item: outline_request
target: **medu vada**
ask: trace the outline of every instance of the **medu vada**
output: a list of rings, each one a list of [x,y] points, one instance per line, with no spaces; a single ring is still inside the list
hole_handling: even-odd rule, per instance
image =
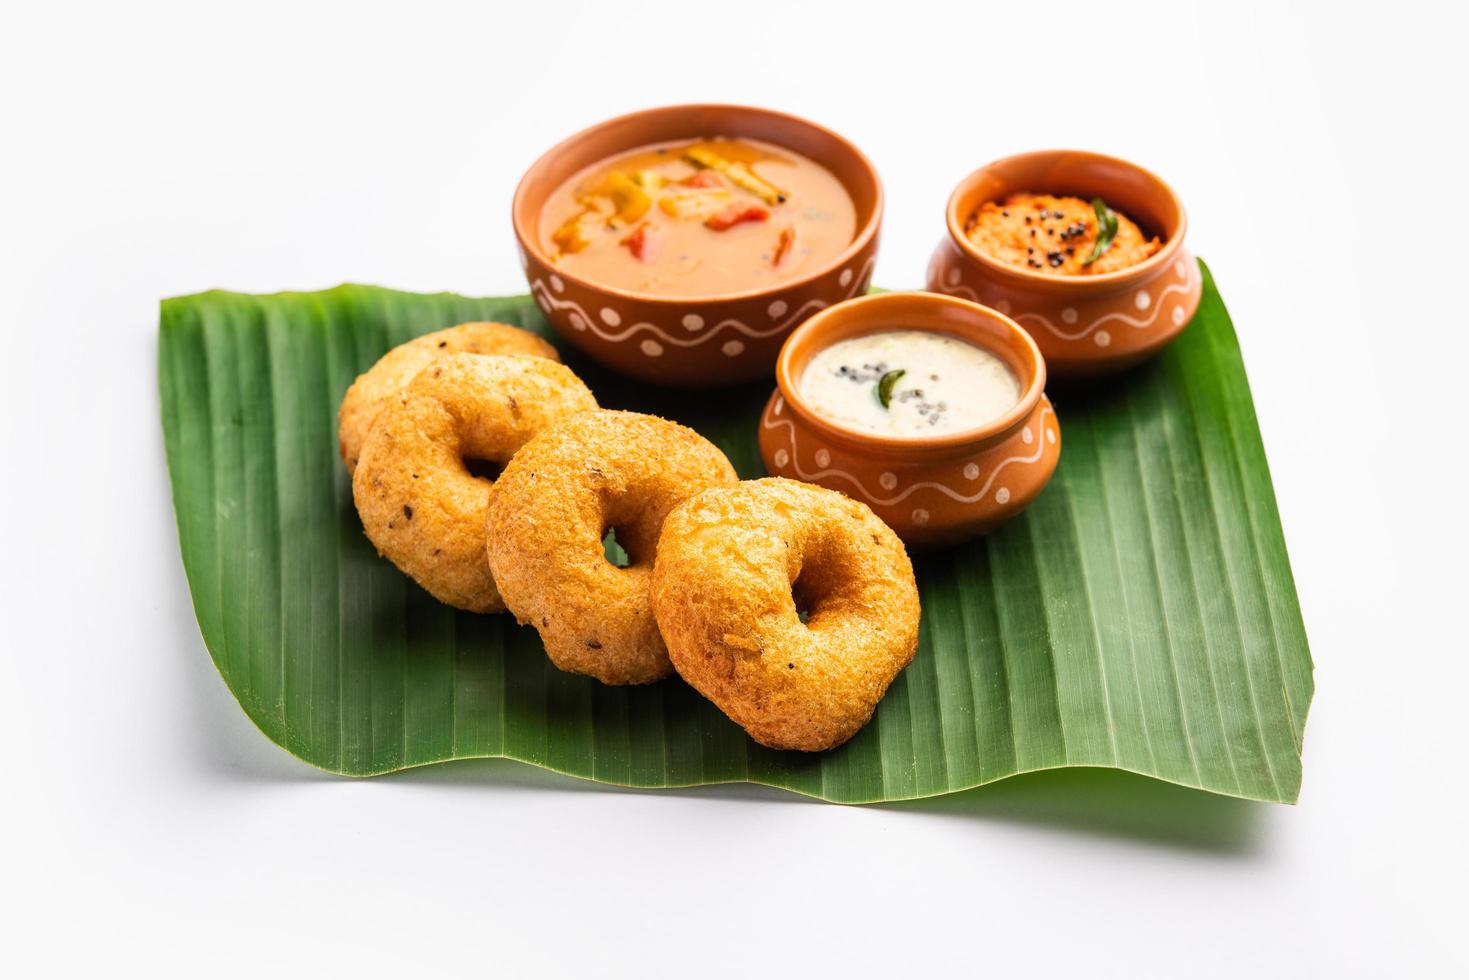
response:
[[[496,612],[505,609],[485,558],[486,507],[492,480],[470,469],[479,462],[503,465],[535,434],[556,420],[597,408],[593,395],[572,371],[554,360],[531,356],[458,353],[434,361],[384,407],[366,439],[353,478],[353,497],[367,535],[379,552],[443,603],[474,612]]]
[[[599,410],[559,422],[528,442],[508,464],[491,491],[488,512],[487,552],[490,566],[510,613],[538,630],[549,658],[561,670],[589,675],[607,684],[639,684],[657,681],[673,671],[649,603],[649,585],[664,517],[684,499],[708,487],[734,483],[737,477],[725,454],[693,430],[657,417],[630,412]],[[620,569],[606,558],[603,542],[609,528],[629,559]]]
[[[470,322],[426,334],[391,349],[349,387],[339,408],[339,451],[349,473],[355,470],[361,450],[373,423],[384,406],[436,358],[452,353],[519,354],[560,360],[555,348],[534,333],[511,325],[493,322]]]
[[[901,540],[867,506],[834,491],[788,479],[769,478],[703,491],[676,508],[664,523],[651,584],[655,616],[677,672],[761,744],[772,748],[817,751],[841,745],[863,727],[895,677],[915,656],[921,606],[912,566]]]

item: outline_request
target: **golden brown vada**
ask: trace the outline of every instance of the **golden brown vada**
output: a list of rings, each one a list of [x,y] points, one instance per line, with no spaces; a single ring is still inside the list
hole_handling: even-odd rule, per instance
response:
[[[559,360],[556,350],[542,338],[524,329],[497,322],[469,322],[421,336],[391,349],[349,387],[339,408],[339,451],[349,473],[354,472],[363,445],[374,421],[384,406],[436,358],[452,353],[519,354]]]
[[[653,609],[677,672],[761,744],[775,749],[824,750],[845,742],[866,724],[891,682],[915,655],[921,607],[912,567],[901,540],[866,505],[831,490],[778,477],[707,490],[675,508],[663,525],[652,582]]]
[[[487,538],[489,563],[507,606],[519,621],[536,627],[551,661],[562,670],[590,675],[608,684],[640,684],[658,680],[673,672],[649,604],[649,584],[664,516],[685,498],[708,487],[733,483],[737,477],[725,454],[693,430],[655,416],[603,410],[561,421],[527,443],[508,464],[490,494]],[[609,528],[629,557],[629,565],[620,569],[606,559],[603,542]]]
[[[539,356],[456,354],[437,359],[384,407],[366,439],[353,478],[353,496],[367,535],[381,553],[443,603],[474,612],[495,612],[504,608],[485,558],[485,514],[491,480],[471,472],[469,460],[502,465],[541,429],[567,416],[597,408],[594,397],[576,375],[560,363]]]

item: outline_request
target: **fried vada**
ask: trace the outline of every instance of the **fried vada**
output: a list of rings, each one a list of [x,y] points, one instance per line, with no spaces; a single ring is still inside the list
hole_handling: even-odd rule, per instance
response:
[[[537,356],[458,353],[435,360],[382,409],[365,441],[353,478],[353,496],[366,534],[380,552],[442,602],[473,612],[495,612],[505,609],[485,558],[486,509],[491,480],[470,470],[478,462],[502,466],[540,430],[567,416],[596,409],[594,396],[569,368],[555,361]]]
[[[362,448],[373,423],[384,406],[436,358],[453,353],[519,354],[559,360],[556,350],[542,338],[524,329],[497,322],[469,322],[421,336],[391,349],[349,387],[339,408],[339,451],[349,473],[355,470]]]
[[[818,752],[844,743],[866,724],[892,681],[915,655],[921,607],[911,563],[898,536],[865,505],[831,490],[778,477],[706,490],[677,507],[663,524],[652,581],[652,604],[676,671],[765,747]]]
[[[562,421],[531,440],[511,460],[489,494],[487,546],[488,562],[510,612],[539,632],[549,658],[561,670],[589,675],[609,684],[641,684],[659,680],[673,671],[649,603],[649,585],[664,517],[680,502],[707,487],[735,483],[736,475],[724,453],[693,430],[661,418],[623,411],[596,411]],[[630,561],[620,569],[606,558],[603,541],[610,528]]]

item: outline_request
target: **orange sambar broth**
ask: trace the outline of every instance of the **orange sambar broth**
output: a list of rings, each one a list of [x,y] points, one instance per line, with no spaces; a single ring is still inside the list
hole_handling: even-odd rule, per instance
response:
[[[809,274],[833,261],[853,242],[857,219],[855,208],[842,183],[825,167],[793,151],[754,140],[711,140],[648,145],[597,163],[572,176],[551,194],[541,212],[538,231],[544,247],[560,269],[602,286],[666,297],[694,298],[757,290]]]

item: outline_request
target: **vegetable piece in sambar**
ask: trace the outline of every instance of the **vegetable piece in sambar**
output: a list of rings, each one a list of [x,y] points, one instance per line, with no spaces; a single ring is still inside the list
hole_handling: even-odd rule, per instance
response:
[[[978,249],[1000,261],[1039,273],[1062,276],[1085,276],[1117,271],[1142,262],[1163,247],[1157,236],[1147,238],[1135,222],[1101,201],[1016,191],[999,202],[985,202],[965,223],[965,235]]]

